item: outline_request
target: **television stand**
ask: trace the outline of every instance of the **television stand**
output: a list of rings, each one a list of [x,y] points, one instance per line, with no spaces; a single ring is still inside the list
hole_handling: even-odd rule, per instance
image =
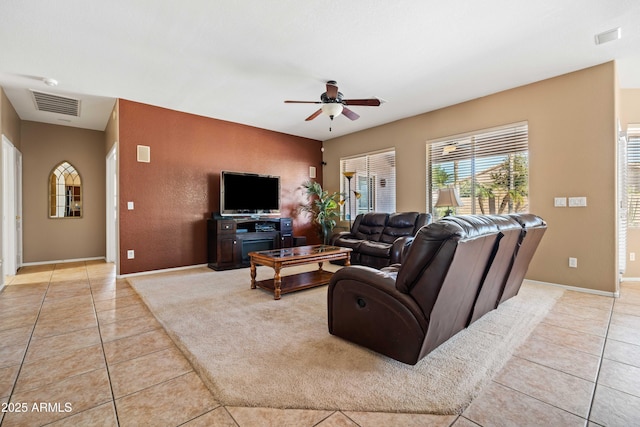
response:
[[[215,214],[207,220],[208,260],[208,267],[217,270],[223,270],[241,268],[250,266],[249,252],[293,247],[293,237],[292,222],[291,218],[251,217],[225,217]]]

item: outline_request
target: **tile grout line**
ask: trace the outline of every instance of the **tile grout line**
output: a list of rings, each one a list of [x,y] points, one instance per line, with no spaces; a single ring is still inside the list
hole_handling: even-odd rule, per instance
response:
[[[85,273],[87,282],[88,282],[91,295],[92,305],[94,314],[96,317],[96,321],[98,329],[98,332],[100,332],[99,326],[94,304],[93,303],[93,294],[90,279],[88,275],[88,271],[86,267],[86,261],[85,264]],[[70,418],[72,416],[77,415],[92,409],[96,407],[88,408],[82,411],[75,413],[71,413],[67,416],[54,421],[49,422],[45,423],[48,424]],[[100,334],[103,359],[105,362],[105,367],[107,370],[107,374],[111,388],[111,383],[108,370],[108,366],[106,362],[106,358],[104,353],[104,349],[102,345],[102,338]],[[49,284],[47,288],[47,293],[50,288],[54,272],[58,264],[55,264],[51,275],[49,280]],[[46,292],[39,311],[38,318],[39,318],[46,296]],[[14,390],[12,390],[11,395],[12,397],[17,383],[17,378],[14,384]],[[112,394],[112,400],[115,410],[115,401],[113,398],[113,392]],[[36,323],[34,325],[34,329],[32,332],[32,337],[35,330]],[[117,413],[116,411],[116,422],[118,422]],[[25,363],[23,358],[23,362],[20,369],[22,369],[22,365]],[[61,333],[56,335],[62,335]],[[25,353],[25,359],[26,357],[26,351]],[[88,328],[82,328],[85,329],[90,329]],[[29,342],[30,344],[31,338]],[[37,324],[37,318],[36,321]]]
[[[575,416],[587,422],[590,421],[585,417],[569,410],[543,400],[526,392],[519,390],[508,385],[494,379],[491,381],[514,392],[535,400],[543,404]],[[589,381],[571,374],[561,371],[557,369],[548,367],[539,363],[517,356],[511,356],[513,357],[517,357],[521,359],[526,360],[537,365],[551,369],[552,369],[558,372],[564,373],[594,384],[594,389],[597,384],[596,382]]]
[[[51,282],[55,268],[55,265],[49,277],[46,290],[43,295],[38,310],[36,317],[33,323],[33,326],[29,335],[29,338],[25,347],[25,351],[19,364],[18,372],[17,373],[12,387],[8,396],[8,402],[12,402],[17,385],[17,383],[25,363],[29,348],[34,337],[35,329],[39,318],[41,314],[45,299],[51,285]],[[2,425],[6,419],[5,415],[4,413],[2,419],[1,417],[0,425]]]
[[[589,404],[589,409],[586,417],[575,413],[571,411],[540,399],[525,392],[514,388],[508,385],[498,381],[495,378],[490,381],[494,382],[515,392],[536,400],[541,403],[545,404],[578,417],[588,423],[594,396],[597,385],[598,375],[601,363],[602,363],[602,356],[599,357],[598,371],[594,380],[594,381],[587,380],[577,375],[563,371],[557,368],[551,367],[525,357],[519,356],[514,353],[511,357],[521,359],[542,367],[550,369],[573,377],[588,382],[593,383],[594,391],[591,395],[591,400]],[[567,328],[550,323],[546,323],[549,325],[565,329],[571,330],[571,328]],[[589,354],[595,356],[594,354],[579,350],[575,350],[585,354]],[[604,340],[606,344],[606,337],[608,334],[608,324],[606,333],[605,331]],[[602,355],[604,351],[604,343],[601,351]],[[540,323],[545,323],[546,316]],[[609,317],[611,318],[612,307],[610,310]],[[597,336],[596,335],[583,332],[588,335]],[[468,419],[462,415],[459,416]],[[542,341],[546,341],[543,337]]]
[[[600,358],[598,365],[594,387],[590,402],[589,409],[587,416],[587,422],[590,422],[591,415],[593,407],[595,401],[595,397],[599,382],[602,365],[604,358],[604,353],[606,349],[609,331],[611,326],[611,322],[616,301],[616,298],[613,298],[613,303],[611,304],[608,321],[603,344],[601,351]]]
[[[102,335],[101,326],[95,305],[95,302],[93,292],[93,288],[91,283],[91,279],[85,260],[85,270],[88,282],[91,295],[91,302],[94,314],[96,318],[96,322],[100,339],[101,351],[109,383],[109,387],[111,395],[111,401],[115,415],[116,426],[120,426],[119,418],[113,386],[111,378],[111,373],[109,367],[106,357],[104,346],[103,336]],[[115,281],[114,284],[115,287]]]

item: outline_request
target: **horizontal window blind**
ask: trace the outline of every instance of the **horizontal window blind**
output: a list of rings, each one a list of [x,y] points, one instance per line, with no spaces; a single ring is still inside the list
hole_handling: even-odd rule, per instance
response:
[[[396,206],[396,173],[395,148],[379,152],[369,153],[347,158],[342,158],[340,162],[341,182],[341,191],[345,196],[345,202],[342,208],[342,215],[345,220],[354,219],[357,214],[374,211],[379,212],[395,212]],[[345,177],[344,172],[354,172],[351,182]]]
[[[629,228],[640,228],[640,133],[629,132],[627,139],[627,147],[626,158],[627,156],[626,181],[627,217],[627,224]]]
[[[489,214],[519,212],[526,212],[528,208],[528,123],[520,123],[455,137],[447,138],[427,143],[427,209],[438,217],[442,216],[449,207],[435,207],[441,189],[454,188],[463,205],[454,209],[456,214]]]

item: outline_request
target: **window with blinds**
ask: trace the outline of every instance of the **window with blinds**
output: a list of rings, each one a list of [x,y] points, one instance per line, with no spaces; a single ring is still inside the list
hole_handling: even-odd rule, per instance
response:
[[[528,170],[528,124],[523,122],[448,138],[427,142],[427,210],[437,217],[443,216],[447,210],[452,210],[457,214],[499,214],[519,212],[527,212],[529,207]],[[444,194],[441,190],[454,188],[462,206],[444,206],[442,201],[438,203],[439,195]]]
[[[627,228],[640,228],[640,127],[637,128],[630,126],[627,131],[626,170],[626,186],[627,216]]]
[[[393,213],[396,208],[396,173],[395,148],[392,149],[345,158],[341,158],[340,162],[341,182],[341,191],[344,195],[344,203],[342,207],[342,218],[346,220],[354,219],[358,214],[374,211]],[[350,180],[347,176],[351,176]]]

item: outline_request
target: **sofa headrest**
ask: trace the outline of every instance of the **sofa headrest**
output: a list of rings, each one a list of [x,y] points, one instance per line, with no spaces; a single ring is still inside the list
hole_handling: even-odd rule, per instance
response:
[[[386,243],[393,243],[398,238],[404,236],[414,236],[414,231],[416,219],[419,214],[416,212],[407,212],[405,213],[395,213],[390,215],[386,225],[383,230],[382,234],[380,237],[380,241]]]
[[[397,278],[396,287],[402,292],[408,293],[426,270],[431,270],[432,277],[436,283],[440,283],[447,271],[458,242],[499,233],[499,228],[491,218],[478,215],[466,215],[462,216],[449,216],[421,228],[416,235],[404,259]],[[446,245],[447,249],[443,250]]]
[[[498,223],[502,223],[503,219],[499,217],[479,215],[461,215],[457,216],[448,216],[441,219],[437,222],[452,223],[458,225],[462,231],[461,239],[472,238],[482,235],[499,231]]]
[[[520,229],[522,228],[521,224],[509,215],[489,215],[486,217],[492,220],[500,231],[505,231],[515,229]]]
[[[385,213],[370,212],[362,215],[354,224],[354,228],[357,227],[354,231],[355,237],[362,240],[378,241],[387,222],[389,214]]]
[[[509,216],[520,224],[523,228],[546,227],[546,222],[541,218],[533,214],[509,214]]]
[[[368,212],[369,213],[362,214],[362,218],[360,223],[365,225],[372,226],[382,226],[386,225],[389,215],[388,213]]]
[[[418,212],[403,212],[401,213],[395,213],[390,215],[387,222],[387,227],[400,228],[413,228],[415,224],[417,218],[419,214]]]

